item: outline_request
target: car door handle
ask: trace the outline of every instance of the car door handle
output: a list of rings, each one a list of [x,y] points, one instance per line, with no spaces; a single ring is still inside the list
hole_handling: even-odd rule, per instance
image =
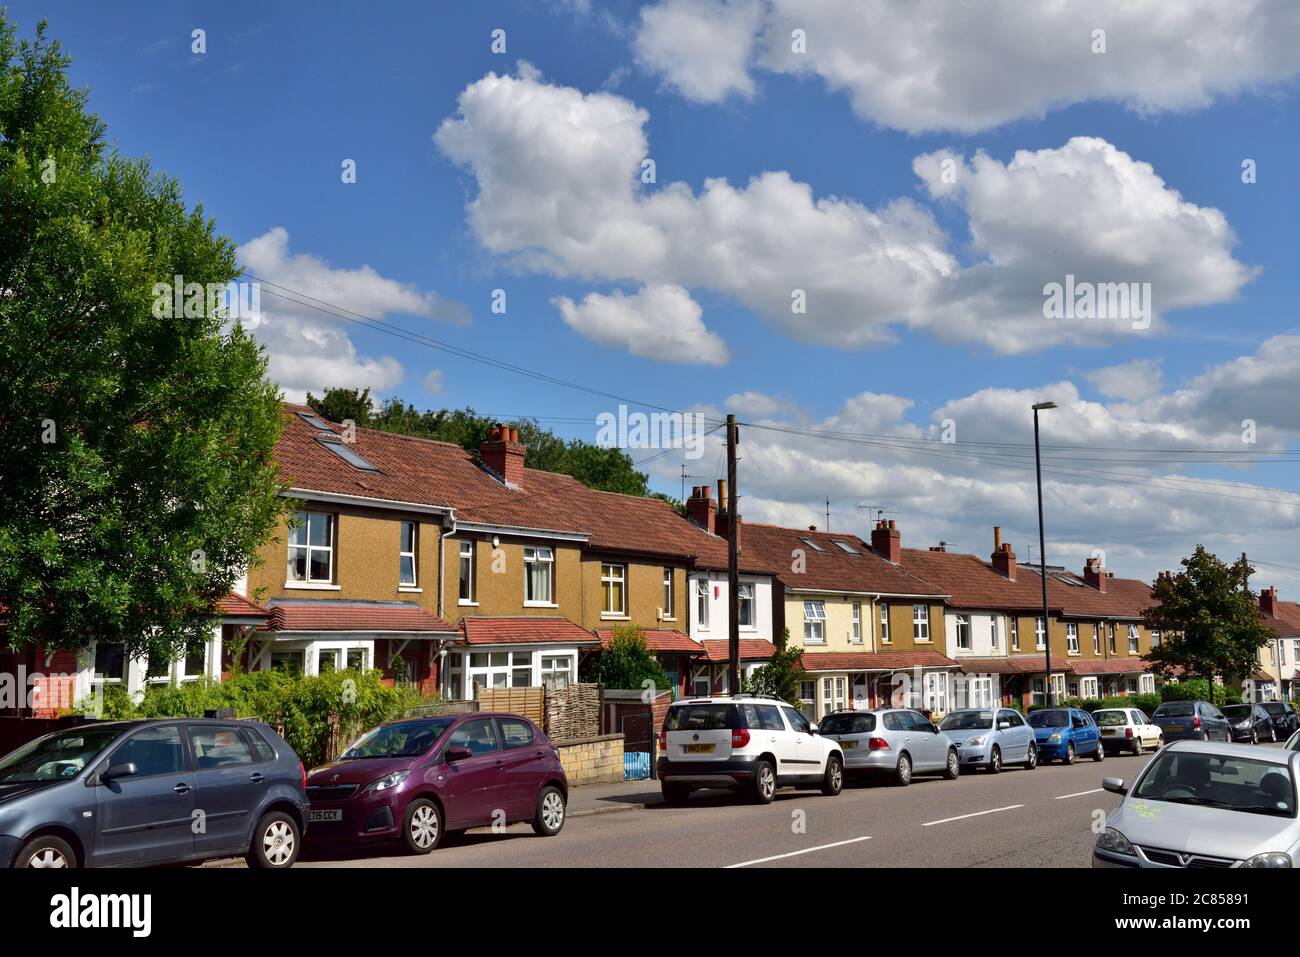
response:
[[[253,783],[260,783],[266,778],[261,772],[256,772],[250,776],[250,781]]]
[[[175,785],[173,789],[176,794],[187,794],[191,789],[190,785],[182,782]]]

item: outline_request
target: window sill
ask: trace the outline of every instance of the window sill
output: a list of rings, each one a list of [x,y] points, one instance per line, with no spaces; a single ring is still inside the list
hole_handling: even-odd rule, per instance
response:
[[[620,621],[631,621],[630,616],[624,614],[606,613],[602,612],[600,616],[601,620]]]
[[[398,591],[400,593],[423,593],[423,589],[416,586],[399,586]]]
[[[560,607],[557,603],[549,602],[529,601],[525,600],[522,607],[556,608]]]
[[[286,582],[284,586],[285,590],[310,590],[333,591],[341,591],[341,586],[337,584],[320,582]]]
[[[458,599],[458,606],[463,607],[478,607],[479,603],[477,601],[467,600],[462,600]]]
[[[668,617],[664,617],[660,619],[660,621],[667,622],[673,622],[675,623],[678,619],[674,616],[670,616]]]

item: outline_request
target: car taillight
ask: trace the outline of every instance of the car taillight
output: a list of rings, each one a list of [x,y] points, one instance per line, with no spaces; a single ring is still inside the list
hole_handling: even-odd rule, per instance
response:
[[[307,785],[307,773],[305,767],[300,760],[300,769],[302,785],[305,792]]]
[[[1134,735],[1134,731],[1132,727],[1126,727],[1126,738],[1132,738]]]
[[[1199,715],[1194,717],[1193,722],[1193,729],[1200,729],[1202,724],[1201,718]]]
[[[732,729],[731,742],[731,748],[736,749],[745,747],[750,742],[750,734],[748,728]]]
[[[888,750],[890,747],[889,743],[884,739],[879,737],[872,737],[868,739],[868,748],[873,751],[878,750]]]
[[[666,752],[668,747],[667,733],[666,728],[660,731],[659,740],[659,746],[660,750]]]

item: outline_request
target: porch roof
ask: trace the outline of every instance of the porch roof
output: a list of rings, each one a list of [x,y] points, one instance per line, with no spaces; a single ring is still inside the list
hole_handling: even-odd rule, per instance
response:
[[[1030,674],[1043,672],[1044,658],[1042,654],[992,657],[964,657],[960,659],[960,666],[963,672],[969,674],[991,673],[996,674]],[[1069,661],[1054,655],[1051,658],[1052,673],[1065,673],[1075,671]]]
[[[1082,676],[1127,674],[1139,674],[1151,671],[1151,663],[1141,659],[1112,658],[1114,659],[1083,659],[1071,661],[1072,670],[1077,674]]]
[[[253,623],[260,624],[265,622],[269,615],[269,610],[244,596],[231,592],[216,602],[216,609],[221,620],[228,623]]]
[[[461,619],[460,629],[464,642],[470,645],[555,644],[584,646],[597,645],[600,640],[596,635],[564,617],[536,617],[528,616],[506,617],[485,617],[474,616]]]
[[[679,631],[670,629],[644,629],[644,637],[648,651],[660,653],[677,653],[703,657],[707,655],[707,651],[703,645]],[[603,648],[608,648],[614,633],[614,629],[598,629],[596,633],[600,640]]]
[[[452,625],[413,602],[277,599],[268,603],[269,612],[267,629],[276,632],[345,632],[404,633],[434,637],[452,637],[456,632]]]
[[[776,647],[772,642],[762,639],[742,639],[740,641],[740,657],[741,661],[767,660],[777,651]],[[718,663],[729,661],[729,641],[724,639],[703,639],[698,643],[704,647],[708,662]]]
[[[953,669],[959,666],[957,662],[937,651],[909,651],[865,652],[805,652],[801,659],[803,671],[811,673],[834,671],[880,671],[891,672],[918,667],[936,669]]]

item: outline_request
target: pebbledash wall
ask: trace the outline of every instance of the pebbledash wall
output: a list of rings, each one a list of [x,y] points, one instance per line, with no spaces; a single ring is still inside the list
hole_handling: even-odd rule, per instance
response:
[[[623,734],[615,733],[562,742],[554,742],[570,786],[604,783],[618,783],[624,780],[624,765]]]

